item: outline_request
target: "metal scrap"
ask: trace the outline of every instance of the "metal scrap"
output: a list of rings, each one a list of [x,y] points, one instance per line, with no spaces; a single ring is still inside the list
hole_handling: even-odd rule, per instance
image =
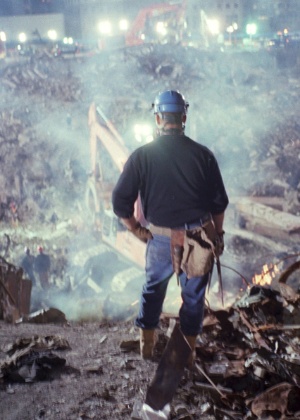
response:
[[[61,372],[66,362],[65,358],[61,358],[52,352],[53,349],[60,350],[69,350],[70,346],[68,342],[61,337],[57,336],[50,336],[46,337],[34,337],[30,339],[19,339],[8,348],[7,353],[9,356],[5,361],[0,364],[0,380],[7,382],[33,382],[39,380],[48,380],[54,372]]]
[[[28,314],[30,309],[31,290],[32,286],[31,281],[23,278],[23,270],[9,263],[2,257],[0,257],[0,319],[3,319],[8,322],[14,322],[22,315]]]
[[[296,388],[288,383],[283,383],[271,387],[264,392],[255,397],[251,404],[251,410],[258,418],[262,418],[266,412],[271,411],[271,412],[278,411],[283,415],[288,415],[288,398],[291,391],[293,390],[297,392]]]

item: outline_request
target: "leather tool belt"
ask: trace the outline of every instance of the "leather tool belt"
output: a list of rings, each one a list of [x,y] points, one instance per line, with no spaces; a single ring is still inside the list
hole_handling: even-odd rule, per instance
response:
[[[211,215],[209,213],[197,222],[191,223],[187,223],[179,227],[171,228],[162,227],[151,224],[149,228],[152,233],[159,235],[166,236],[170,238],[171,253],[174,272],[178,275],[183,271],[185,272],[188,278],[202,276],[211,270],[213,264],[214,252],[214,245],[213,241],[215,237],[215,230],[211,219]]]

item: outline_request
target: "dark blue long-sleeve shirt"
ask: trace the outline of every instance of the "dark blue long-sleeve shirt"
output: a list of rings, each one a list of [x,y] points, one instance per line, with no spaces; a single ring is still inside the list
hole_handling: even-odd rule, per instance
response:
[[[164,135],[159,137],[154,141],[135,150],[128,159],[113,191],[112,200],[114,212],[119,218],[130,218],[134,212],[134,204],[140,192],[144,215],[147,221],[159,226],[163,226],[172,228],[196,221],[205,213],[219,214],[224,212],[228,204],[228,199],[218,164],[212,152],[206,147],[196,142],[184,135]]]

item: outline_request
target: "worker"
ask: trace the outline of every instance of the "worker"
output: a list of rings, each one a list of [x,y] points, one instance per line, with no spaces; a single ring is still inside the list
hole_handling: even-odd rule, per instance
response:
[[[11,222],[12,226],[14,227],[18,227],[19,218],[18,213],[18,207],[15,201],[13,200],[12,200],[9,205],[10,214]]]
[[[20,265],[21,267],[28,276],[31,281],[33,286],[36,286],[36,279],[34,273],[34,264],[35,258],[31,253],[29,248],[27,247],[26,246],[24,250],[25,254],[25,255],[22,260]]]
[[[35,259],[34,268],[37,273],[38,274],[41,286],[44,290],[48,290],[50,286],[49,279],[49,273],[51,264],[50,257],[49,255],[44,253],[44,250],[42,246],[38,246],[37,251],[38,249],[38,254]]]
[[[172,240],[180,233],[180,241],[194,230],[202,232],[207,225],[214,244],[218,246],[218,256],[222,254],[224,246],[223,231],[224,214],[228,204],[228,198],[217,161],[212,152],[204,146],[186,136],[184,132],[189,104],[179,91],[168,90],[158,94],[153,105],[157,132],[157,136],[154,141],[140,147],[132,153],[126,163],[113,191],[112,198],[113,210],[130,232],[147,244],[146,257],[146,281],[143,287],[139,312],[134,324],[140,328],[140,349],[142,358],[151,360],[156,340],[155,330],[158,326],[169,281],[173,274],[177,270],[172,245]],[[182,304],[179,311],[179,321],[181,330],[194,353],[197,336],[201,332],[204,310],[205,292],[212,268],[211,266],[203,275],[192,276],[181,270],[177,273],[181,288]],[[148,224],[143,227],[134,215],[134,207],[138,196],[142,204],[142,209]],[[183,252],[187,251],[183,245]]]

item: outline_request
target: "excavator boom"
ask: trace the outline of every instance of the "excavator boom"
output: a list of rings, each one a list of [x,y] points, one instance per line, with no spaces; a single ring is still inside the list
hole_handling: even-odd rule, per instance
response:
[[[121,173],[125,163],[129,156],[129,152],[125,145],[123,140],[111,121],[107,118],[102,110],[93,103],[92,103],[89,109],[88,121],[90,130],[91,175],[87,183],[86,196],[86,206],[91,215],[94,222],[97,227],[101,232],[102,240],[115,250],[140,267],[144,267],[144,257],[145,247],[143,243],[135,237],[121,224],[119,220],[113,212],[111,206],[111,196],[114,185],[113,181],[107,183],[102,153],[103,147],[113,163],[117,173]],[[140,200],[137,200],[135,207],[135,216],[139,221],[143,222],[143,214],[141,208]]]

